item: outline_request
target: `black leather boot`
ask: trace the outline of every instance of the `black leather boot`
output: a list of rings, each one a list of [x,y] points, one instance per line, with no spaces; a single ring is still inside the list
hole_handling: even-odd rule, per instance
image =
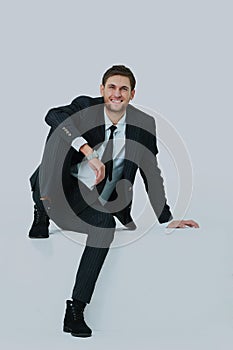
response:
[[[48,230],[49,224],[49,218],[45,210],[43,211],[39,210],[35,204],[34,209],[34,220],[32,224],[32,226],[29,232],[29,238],[48,238],[49,236],[49,228]]]
[[[66,303],[66,310],[65,314],[63,331],[66,332],[71,333],[72,336],[79,337],[89,337],[92,335],[92,331],[87,325],[84,319],[84,315],[83,314],[86,304],[80,301],[75,301],[67,300]]]

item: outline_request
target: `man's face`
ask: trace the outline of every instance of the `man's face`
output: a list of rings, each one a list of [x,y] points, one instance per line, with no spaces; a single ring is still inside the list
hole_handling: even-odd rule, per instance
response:
[[[100,86],[100,92],[104,99],[105,105],[108,110],[112,112],[119,113],[124,113],[129,102],[133,99],[135,93],[135,89],[131,91],[130,81],[129,78],[124,76],[119,75],[116,75],[109,77],[106,82],[105,86],[103,85]]]

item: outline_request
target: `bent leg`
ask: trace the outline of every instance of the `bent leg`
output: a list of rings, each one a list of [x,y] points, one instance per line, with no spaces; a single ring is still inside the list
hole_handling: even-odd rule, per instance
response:
[[[31,227],[28,234],[29,238],[48,238],[49,236],[49,217],[40,198],[39,177],[39,166],[30,178],[31,189],[32,193],[32,197],[35,204],[34,207],[34,219]]]

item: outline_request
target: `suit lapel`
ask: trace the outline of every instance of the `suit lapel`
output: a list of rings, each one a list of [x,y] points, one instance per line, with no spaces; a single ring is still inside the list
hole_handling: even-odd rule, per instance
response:
[[[126,118],[126,134],[125,155],[125,159],[126,159],[123,172],[126,173],[132,168],[132,166],[129,161],[133,162],[136,160],[136,156],[138,156],[138,148],[136,147],[138,142],[139,142],[140,133],[141,121],[138,117],[138,114],[135,109],[130,104],[127,109]]]
[[[86,109],[85,112],[87,115],[84,119],[86,130],[86,131],[83,136],[88,142],[92,147],[97,148],[99,144],[103,143],[103,142],[105,138],[105,132],[104,111],[104,106],[103,104],[88,108],[88,112]]]

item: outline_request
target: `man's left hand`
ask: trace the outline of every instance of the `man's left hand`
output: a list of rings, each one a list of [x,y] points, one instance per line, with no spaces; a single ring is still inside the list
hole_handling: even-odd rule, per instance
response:
[[[168,228],[187,228],[185,227],[199,228],[199,224],[193,220],[175,220],[171,222],[170,222],[167,227]]]

